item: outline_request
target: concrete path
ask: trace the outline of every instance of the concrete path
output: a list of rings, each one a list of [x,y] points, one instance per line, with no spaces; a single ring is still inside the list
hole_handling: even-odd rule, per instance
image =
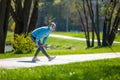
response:
[[[54,37],[59,38],[68,39],[75,40],[86,41],[86,39],[84,38],[74,37],[70,36],[58,35],[54,34],[50,34],[50,37]],[[114,41],[114,43],[120,44],[120,42]],[[93,40],[96,42],[97,42],[97,40]],[[90,40],[92,41],[91,38]]]
[[[56,56],[56,58],[52,61],[49,62],[45,56],[40,56],[39,59],[40,57],[40,61],[35,63],[31,61],[32,57],[28,57],[16,58],[0,59],[0,68],[4,68],[11,69],[17,68],[30,67],[38,66],[47,65],[53,65],[66,64],[74,62],[80,62],[93,60],[97,60],[111,58],[120,58],[120,52],[116,53],[103,53],[99,54],[101,53],[97,54],[82,54],[70,55]]]

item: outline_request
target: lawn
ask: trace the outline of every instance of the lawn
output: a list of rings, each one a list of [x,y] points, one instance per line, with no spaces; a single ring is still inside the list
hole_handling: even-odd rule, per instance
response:
[[[110,52],[120,52],[120,44],[113,44],[113,46],[111,47],[103,47],[99,48],[95,46],[96,47],[90,48],[86,48],[86,43],[85,41],[81,41],[75,40],[64,39],[49,37],[47,41],[47,45],[51,48],[49,49],[48,47],[47,52],[51,55],[62,55],[77,54],[86,54],[93,53],[91,54],[95,53],[99,53]],[[33,55],[35,51],[34,52],[30,52],[30,54],[14,54],[14,52],[8,52],[4,54],[0,54],[0,58],[4,58],[17,57],[33,56]],[[7,40],[5,41],[10,42],[13,40],[13,33],[9,32],[8,32],[9,34],[7,36]],[[55,32],[55,34],[59,34],[60,35],[62,34],[72,36],[73,34],[73,33],[59,32]],[[74,33],[76,35],[78,35],[78,33]],[[39,55],[41,56],[42,54],[40,53]],[[95,44],[96,46],[96,43]]]
[[[114,59],[110,59],[100,60],[84,62],[71,63],[66,65],[65,64],[63,65],[58,65],[46,66],[42,66],[30,68],[26,68],[12,69],[0,69],[0,80],[27,80],[25,79],[30,80],[120,80],[120,59],[118,58]]]

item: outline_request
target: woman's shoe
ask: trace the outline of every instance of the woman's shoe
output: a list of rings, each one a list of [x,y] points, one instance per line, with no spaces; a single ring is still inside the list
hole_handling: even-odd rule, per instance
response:
[[[50,57],[49,56],[48,61],[51,61],[57,57]]]
[[[33,57],[32,62],[36,62],[36,59],[34,58]]]

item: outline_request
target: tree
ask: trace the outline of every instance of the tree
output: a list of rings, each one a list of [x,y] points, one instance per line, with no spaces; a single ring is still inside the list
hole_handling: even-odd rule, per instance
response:
[[[110,0],[108,3],[103,1],[103,2],[105,5],[106,10],[104,15],[105,15],[104,23],[103,30],[103,37],[102,46],[112,46],[113,42],[115,38],[116,33],[118,29],[118,27],[120,23],[120,15],[119,17],[120,13],[120,8],[119,4],[120,6],[120,1],[118,0]]]
[[[96,0],[96,32],[95,30],[96,33],[98,45],[100,48],[101,45],[100,38],[100,34],[99,21],[99,4],[98,0]]]
[[[31,12],[31,16],[29,24],[27,31],[27,33],[35,29],[38,16],[38,3],[39,1],[38,0],[34,0],[33,4],[34,2],[33,10]]]
[[[38,0],[12,0],[15,6],[12,6],[11,4],[11,14],[16,24],[15,31],[14,33],[17,34],[26,33],[31,30],[31,25],[32,27],[34,23],[35,26],[37,18],[35,15],[37,15],[37,9],[38,11],[37,7],[38,9],[37,4],[38,6],[37,2],[38,4]],[[34,18],[35,21],[30,20],[34,17],[35,19]]]
[[[87,45],[87,48],[91,47],[90,42],[90,32],[89,34],[90,24],[89,26],[90,22],[89,24],[90,20],[93,21],[90,19],[94,19],[92,18],[93,16],[92,11],[90,9],[90,4],[89,6],[88,1],[86,2],[85,0],[80,1],[76,0],[76,8],[79,14],[81,23],[84,31]],[[87,14],[90,13],[90,15]],[[86,5],[87,2],[87,6]]]
[[[0,33],[0,37],[1,35],[0,40],[0,53],[4,53],[5,45],[6,36],[7,32],[8,25],[9,13],[9,9],[11,1],[9,0],[0,0],[0,12],[1,10],[0,15],[0,31],[1,29]]]
[[[96,1],[88,0],[80,0],[82,1],[76,0],[76,9],[78,12],[80,20],[81,25],[82,23],[83,31],[84,29],[87,45],[88,49],[89,47],[93,47],[94,45],[94,33],[96,33],[97,40],[99,48],[101,46],[100,35],[100,25],[99,27],[100,20],[103,20],[103,19],[100,19],[100,8],[102,7],[99,7],[103,5],[101,3],[102,1],[105,6],[104,8],[105,8],[104,14],[105,13],[102,17],[104,17],[104,21],[103,26],[103,31],[102,46],[111,46],[114,40],[118,27],[120,23],[120,6],[119,8],[120,1],[118,0],[112,0],[108,1],[104,0],[105,1],[101,0],[103,1],[94,0]],[[92,31],[92,43],[91,45],[89,34],[90,31]],[[92,25],[89,25],[90,24]]]
[[[87,0],[86,3],[87,1],[87,6],[90,14],[91,22],[91,26],[92,36],[92,40],[91,47],[95,46],[94,45],[94,37],[95,27],[94,16],[94,12],[93,12],[91,0],[89,1]]]

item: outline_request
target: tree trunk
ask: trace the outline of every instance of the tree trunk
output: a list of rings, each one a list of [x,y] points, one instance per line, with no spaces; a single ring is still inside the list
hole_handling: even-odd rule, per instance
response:
[[[102,42],[102,46],[107,46],[108,45],[106,39],[107,41],[107,20],[106,16],[104,20],[103,33]]]
[[[99,5],[98,0],[96,0],[96,31],[97,29],[96,33],[98,44],[99,48],[101,45],[100,39],[100,35],[99,22],[99,8],[98,3]]]
[[[0,12],[1,10],[0,17],[0,31],[1,29],[0,34],[1,37],[0,38],[0,53],[4,53],[5,49],[5,43],[7,31],[8,25],[9,11],[10,4],[10,0],[1,0],[0,3]]]
[[[119,5],[119,0],[117,3],[117,0],[112,1],[114,0],[110,0],[110,3],[109,1],[107,12],[106,10],[107,14],[106,13],[104,23],[103,34],[103,41],[102,45],[105,46],[111,46],[114,40],[117,30],[119,23],[119,16],[120,10],[119,9],[120,7],[119,7],[115,5]],[[115,12],[115,8],[119,8],[118,9],[115,19],[114,18],[113,14],[115,13],[114,10]],[[109,9],[109,8],[111,8],[110,12]]]
[[[83,19],[81,13],[79,9],[78,2],[76,4],[76,8],[78,12],[81,22],[83,28],[84,34],[85,32],[86,44],[87,42],[87,35],[84,23],[83,24]]]
[[[91,24],[92,36],[92,40],[91,47],[95,46],[94,45],[94,30],[95,32],[94,28],[95,28],[94,15],[92,7],[92,3],[91,0],[86,0],[87,2],[88,9],[90,14]],[[88,2],[89,1],[91,2]]]
[[[110,2],[114,4],[112,4],[111,12],[109,12],[110,18],[109,16],[108,23],[108,36],[110,34],[112,26],[111,27],[113,15],[116,4],[116,0],[113,2],[114,1]]]
[[[108,42],[109,40],[109,44],[111,47],[115,38],[116,32],[117,34],[118,27],[120,23],[120,15],[119,17],[120,13],[120,7],[119,10],[118,9],[117,14],[114,21],[112,30],[109,36]]]
[[[27,27],[29,26],[30,16],[31,18],[30,13],[30,12],[32,1],[33,0],[24,0],[24,4],[23,6],[22,3],[23,0],[14,0],[15,7],[14,5],[15,9],[15,11],[11,5],[11,14],[16,24],[16,25],[15,29],[14,34],[19,34],[28,32],[27,31]]]
[[[29,32],[35,29],[38,16],[38,0],[35,0],[33,9],[31,17],[30,22],[28,29],[28,33]]]
[[[105,12],[105,16],[103,28],[103,33],[102,42],[102,46],[109,46],[108,41],[108,33],[107,35],[108,31],[108,25],[107,27],[108,23],[108,16],[107,18],[108,14],[108,10],[111,2],[109,2],[107,8]],[[106,5],[107,5],[107,4],[106,3]]]
[[[85,6],[85,0],[83,0],[83,7],[84,13],[86,24],[85,28],[86,26],[87,37],[87,46],[89,49],[90,45],[90,41],[89,32],[88,28],[89,30],[88,25],[88,19]]]
[[[24,24],[23,31],[24,32],[26,33],[27,32],[27,28],[29,25],[29,20],[31,16],[30,15],[30,11],[32,3],[32,0],[25,0],[24,3],[23,14],[24,12],[23,17]]]
[[[24,19],[23,21],[24,18],[23,13],[24,15],[22,5],[22,0],[14,0],[15,7],[14,5],[15,9],[15,10],[11,7],[10,11],[11,9],[11,14],[16,24],[14,32],[14,34],[21,34],[23,32],[24,24]]]

